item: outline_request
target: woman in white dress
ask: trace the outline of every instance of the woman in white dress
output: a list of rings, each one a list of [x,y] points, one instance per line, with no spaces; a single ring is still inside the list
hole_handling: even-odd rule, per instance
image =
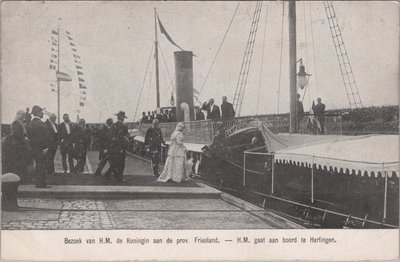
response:
[[[160,176],[157,181],[166,182],[171,180],[175,182],[179,183],[188,179],[186,173],[187,173],[186,166],[186,152],[187,150],[183,143],[183,134],[182,132],[184,128],[184,123],[178,123],[175,130],[172,134],[170,139],[171,143],[163,172]]]

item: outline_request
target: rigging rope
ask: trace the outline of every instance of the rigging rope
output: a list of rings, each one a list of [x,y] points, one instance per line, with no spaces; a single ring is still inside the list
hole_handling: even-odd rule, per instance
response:
[[[306,5],[304,1],[303,4],[303,10],[304,24],[304,28],[305,46],[305,67],[308,68],[308,55],[307,40],[308,42],[307,35],[307,31],[306,14]],[[304,90],[303,97],[302,96],[301,102],[303,103],[305,97],[307,93],[307,89],[309,89],[309,84],[307,84]],[[308,92],[308,96],[310,100],[310,92]]]
[[[267,24],[268,12],[268,6],[266,2],[265,23],[264,32],[262,48],[262,53],[260,69],[259,85],[258,90],[257,102],[257,106],[256,115],[258,115],[259,107],[260,92],[261,86],[262,75],[263,67],[264,54],[265,44]]]
[[[316,55],[315,48],[315,44],[313,31],[312,16],[311,1],[309,4],[310,19],[311,23],[311,33],[312,43],[313,53],[314,67],[314,71],[315,87],[315,91],[318,96],[318,89],[317,72]]]
[[[134,118],[133,118],[135,121],[136,117],[138,108],[140,103],[142,92],[144,88],[145,81],[147,74],[149,66],[153,51],[154,45],[152,45],[152,47],[147,64],[145,73],[141,88],[138,98],[135,111]]]
[[[162,50],[160,43],[159,45],[160,49],[164,64],[167,72],[170,79],[170,81],[167,87],[167,93],[168,95],[171,88],[173,85],[173,80],[169,71],[168,68],[165,57]]]
[[[282,15],[281,32],[281,37],[280,44],[281,48],[280,53],[280,63],[279,72],[278,89],[277,91],[278,97],[277,113],[279,114],[280,98],[281,77],[282,69],[282,65],[283,47],[283,38],[284,20],[284,10],[285,10],[284,6],[284,2],[282,2]]]
[[[209,75],[218,55],[225,40],[231,26],[238,10],[239,6],[241,2],[239,1],[237,5],[233,15],[231,19],[227,29],[222,40],[214,57],[210,67],[207,73],[204,81],[198,93],[199,93],[198,95],[199,97],[204,87]],[[195,96],[196,100],[200,103],[197,97],[198,96]]]

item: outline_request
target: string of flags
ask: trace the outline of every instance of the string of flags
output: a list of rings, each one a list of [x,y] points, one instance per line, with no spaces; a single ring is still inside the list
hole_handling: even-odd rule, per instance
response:
[[[65,31],[67,38],[67,40],[71,49],[74,63],[76,70],[79,88],[80,97],[79,100],[79,107],[84,107],[87,100],[87,88],[85,84],[83,68],[81,58],[78,54],[78,50],[74,42],[74,39],[69,31]],[[58,55],[59,51],[60,29],[53,29],[51,33],[51,49],[49,69],[55,71],[56,75],[58,81],[72,81],[72,78],[68,74],[61,72],[58,63],[59,59]],[[51,82],[50,87],[52,92],[57,92],[55,84]],[[78,108],[77,113],[79,113],[82,111]]]

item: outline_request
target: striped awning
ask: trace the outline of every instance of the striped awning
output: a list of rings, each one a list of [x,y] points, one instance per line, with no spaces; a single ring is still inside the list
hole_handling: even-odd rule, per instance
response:
[[[394,174],[399,175],[399,141],[397,135],[368,135],[370,136],[351,137],[344,139],[324,142],[316,144],[293,147],[286,148],[275,152],[275,161],[278,163],[287,163],[299,166],[304,166],[311,167],[314,163],[317,169],[325,169],[340,172],[359,175],[377,176],[384,176],[386,172],[390,178]]]

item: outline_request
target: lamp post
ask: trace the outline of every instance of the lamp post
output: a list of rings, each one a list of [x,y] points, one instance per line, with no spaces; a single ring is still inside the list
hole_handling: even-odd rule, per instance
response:
[[[312,75],[307,73],[306,74],[305,67],[303,64],[302,58],[297,61],[300,62],[299,71],[297,74],[297,82],[298,86],[300,89],[304,89],[308,84],[309,80],[309,77]]]

